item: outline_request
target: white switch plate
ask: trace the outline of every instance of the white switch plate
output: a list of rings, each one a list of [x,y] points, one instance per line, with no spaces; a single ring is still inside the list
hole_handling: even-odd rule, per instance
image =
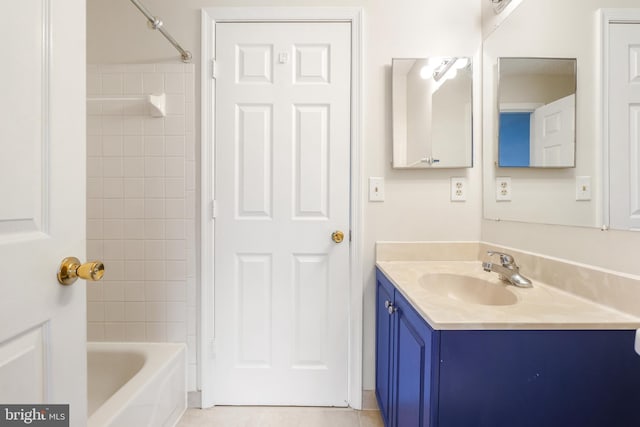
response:
[[[591,180],[591,176],[576,176],[576,201],[587,201],[591,200],[591,187],[592,189]]]
[[[384,201],[384,178],[380,177],[369,177],[369,201]]]
[[[510,177],[496,177],[496,201],[511,201],[512,194],[512,190],[511,179]]]
[[[462,202],[466,201],[467,185],[467,181],[465,177],[451,177],[451,193],[450,200],[453,202]]]

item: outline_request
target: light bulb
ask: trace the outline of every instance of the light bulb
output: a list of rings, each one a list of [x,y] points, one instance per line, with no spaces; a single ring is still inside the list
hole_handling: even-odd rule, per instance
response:
[[[422,67],[420,71],[420,77],[425,80],[431,78],[433,75],[434,69],[433,67],[429,65],[426,65]]]

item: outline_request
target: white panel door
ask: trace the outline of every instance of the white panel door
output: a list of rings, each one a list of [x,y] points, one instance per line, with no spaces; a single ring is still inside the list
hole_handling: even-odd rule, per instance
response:
[[[4,39],[0,72],[0,272],[0,404],[70,404],[71,426],[86,426],[86,411],[85,284],[80,281],[68,288],[57,283],[56,272],[61,260],[68,256],[85,257],[85,24],[85,2],[80,0],[3,0],[0,4],[0,40]]]
[[[530,142],[530,167],[572,167],[575,163],[575,136],[575,95],[573,94],[537,108],[532,114],[531,122],[532,122]]]
[[[609,53],[609,88],[610,92],[609,111],[609,134],[610,224],[612,228],[640,230],[640,24],[610,24],[609,28],[610,40]]]
[[[215,221],[215,403],[220,404],[346,406],[348,397],[349,205],[350,99],[350,25],[345,23],[216,23],[215,189],[217,210]],[[335,244],[330,235],[337,230],[345,232],[345,242]]]

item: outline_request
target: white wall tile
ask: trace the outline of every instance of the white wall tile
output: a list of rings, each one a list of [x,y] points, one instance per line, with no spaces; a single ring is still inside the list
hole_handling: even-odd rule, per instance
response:
[[[167,94],[183,94],[185,90],[185,79],[184,74],[178,73],[167,73],[164,77],[165,80],[164,85],[165,90]]]
[[[119,218],[117,219],[123,218],[124,211],[123,204],[123,200],[115,198],[113,199],[109,199],[109,202],[104,204],[103,209],[103,217],[106,219],[114,219]]]
[[[125,94],[143,94],[143,89],[142,72],[125,72],[123,75],[123,89]]]
[[[103,178],[103,196],[107,205],[113,202],[105,199],[123,198],[124,194],[124,187],[123,178],[119,177],[114,178],[108,177]]]
[[[166,342],[166,322],[146,322],[146,340],[150,342]]]
[[[88,66],[88,94],[134,95],[167,92],[168,117],[152,118],[145,102],[111,101],[89,102],[87,109],[87,250],[88,256],[104,260],[106,269],[104,281],[87,286],[88,314],[88,336],[94,340],[187,342],[189,349],[189,383],[195,388],[196,334],[196,252],[195,219],[196,161],[195,96],[194,65],[173,64],[124,64]]]
[[[186,281],[168,281],[166,284],[166,301],[182,302],[186,302],[187,293],[186,290]]]
[[[103,256],[105,260],[123,260],[124,244],[122,240],[105,240],[103,247]]]
[[[183,116],[167,116],[164,120],[164,133],[167,135],[185,135],[185,120]]]
[[[124,194],[124,199],[140,199],[144,198],[145,191],[144,178],[123,178]]]
[[[120,281],[104,281],[103,301],[114,301],[119,302],[124,301],[124,283]]]
[[[150,177],[161,177],[165,176],[164,162],[164,158],[160,157],[147,157],[143,160],[145,160],[145,164],[144,168],[145,176]]]
[[[87,327],[87,341],[103,341],[105,338],[105,330],[103,322],[88,322]]]
[[[141,322],[145,320],[145,302],[128,302],[130,301],[124,303],[125,311],[125,320],[133,322]]]
[[[170,260],[186,260],[186,247],[185,240],[165,240],[165,249],[166,253],[165,255],[165,259]]]
[[[122,239],[124,236],[124,224],[122,219],[106,219],[103,221],[104,239]]]
[[[102,220],[96,219],[87,219],[87,239],[103,239],[103,225]]]
[[[96,199],[88,198],[87,201],[87,211],[86,211],[88,219],[101,219],[103,216],[103,199]]]
[[[116,260],[109,260],[104,263],[105,267],[103,279],[105,282],[110,281],[120,281],[124,279],[124,262]]]
[[[145,229],[146,225],[144,219],[128,219],[124,221],[124,234],[127,239],[145,239]]]
[[[166,317],[167,321],[176,322],[186,322],[187,306],[184,302],[166,302]],[[186,333],[186,323],[185,324],[185,335]]]
[[[125,157],[123,160],[123,175],[126,177],[143,177],[145,172],[145,165],[143,157]]]
[[[140,157],[144,155],[144,147],[143,140],[142,136],[134,135],[130,134],[123,137],[123,147],[124,155],[128,157]],[[141,119],[139,123],[142,123]]]
[[[172,342],[185,342],[187,338],[187,330],[185,322],[170,322],[172,321],[166,323],[167,337],[167,341]]]
[[[123,92],[123,77],[121,73],[102,73],[102,95],[121,95]]]
[[[144,322],[128,322],[124,324],[125,330],[125,341],[146,341],[146,331]]]
[[[109,322],[104,324],[104,339],[108,341],[124,341],[126,336],[125,333],[125,325],[122,323],[115,323]]]
[[[119,177],[123,176],[123,159],[119,157],[106,157],[102,159],[103,165],[103,177]]]
[[[124,218],[129,219],[140,219],[144,218],[145,203],[144,199],[124,199]]]
[[[124,297],[125,301],[146,301],[145,292],[145,287],[144,282],[140,281],[127,281],[125,288],[125,293]]]
[[[159,302],[146,302],[146,320],[153,322],[164,322],[166,319],[166,303],[161,301]]]
[[[115,322],[124,321],[124,302],[105,302],[105,322]]]
[[[166,157],[165,160],[165,176],[170,177],[185,177],[185,164],[184,157]]]
[[[144,260],[161,260],[165,259],[165,240],[145,240]]]
[[[96,302],[92,301],[87,303],[87,320],[90,322],[99,322],[97,321],[104,322],[104,302]]]
[[[144,146],[145,156],[164,156],[164,136],[145,136],[144,141]]]
[[[124,260],[144,260],[144,246],[145,240],[138,240],[128,239],[124,241]]]
[[[168,198],[185,198],[185,180],[182,178],[167,178],[164,182],[165,196]]]
[[[145,178],[144,183],[144,196],[149,199],[154,198],[165,198],[165,179],[161,177],[151,177],[149,178]]]
[[[176,219],[185,218],[185,199],[167,199],[165,202],[165,217],[169,219]]]
[[[143,135],[143,130],[144,130],[142,117],[138,116],[133,117],[123,117],[122,121],[123,127],[123,135],[132,136]],[[131,111],[127,111],[128,115],[132,113]]]
[[[145,229],[144,227],[145,235],[145,239],[162,239],[165,237],[164,226],[164,221],[155,219],[146,219],[145,222]]]
[[[103,115],[101,117],[102,135],[122,135],[123,131],[123,121],[122,117],[118,116],[109,116]]]
[[[148,95],[149,94],[159,94],[164,92],[164,74],[152,72],[154,73],[145,72],[143,75],[143,93]]]
[[[165,221],[165,237],[168,239],[180,239],[185,237],[185,221],[182,219],[169,219]]]
[[[167,301],[167,285],[162,281],[146,281],[145,284],[145,291],[146,301]]]
[[[124,263],[125,274],[124,277],[126,281],[143,281],[145,278],[145,268],[144,270],[145,260],[136,261],[138,260],[125,260]]]
[[[144,269],[145,279],[149,281],[164,281],[166,276],[165,271],[165,261],[144,261]]]
[[[173,115],[185,115],[185,96],[182,94],[171,94],[167,93],[166,98],[166,113],[168,116]]]
[[[166,136],[165,139],[165,152],[167,156],[185,156],[185,136]]]

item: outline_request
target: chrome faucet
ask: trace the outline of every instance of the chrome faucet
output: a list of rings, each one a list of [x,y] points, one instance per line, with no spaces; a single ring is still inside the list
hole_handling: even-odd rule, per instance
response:
[[[487,251],[488,256],[498,255],[500,259],[500,264],[496,264],[491,262],[483,262],[482,265],[483,269],[488,272],[495,272],[499,274],[500,279],[516,286],[525,288],[532,287],[532,282],[528,279],[519,273],[519,267],[515,262],[513,256],[505,253],[493,251]]]

